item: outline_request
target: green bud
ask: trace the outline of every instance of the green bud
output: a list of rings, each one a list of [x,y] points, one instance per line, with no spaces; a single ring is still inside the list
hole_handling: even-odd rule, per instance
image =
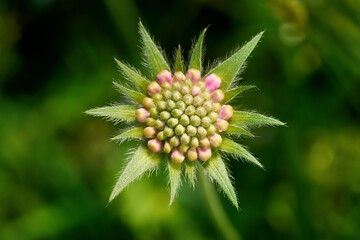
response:
[[[200,96],[195,96],[194,99],[194,104],[195,106],[199,106],[203,104],[203,98]]]
[[[197,132],[200,137],[201,138],[202,138],[206,137],[207,133],[206,129],[203,127],[198,127],[197,130]]]
[[[193,148],[188,149],[187,154],[187,158],[188,156],[189,161],[193,161],[197,160],[198,156],[197,153],[196,148],[193,147]]]
[[[207,100],[209,101],[204,102],[203,106],[206,110],[207,112],[211,112],[213,108],[213,104],[211,100]]]
[[[205,102],[206,101],[208,100],[211,99],[211,93],[208,91],[204,91],[202,94],[202,96]]]
[[[191,140],[190,145],[191,147],[196,148],[199,146],[199,141],[197,137],[193,137]]]
[[[188,150],[189,146],[187,145],[180,145],[178,148],[178,150],[182,153],[184,153]]]
[[[181,125],[185,126],[189,125],[190,121],[189,117],[187,115],[183,114],[180,118],[180,121],[179,121]]]
[[[180,82],[173,82],[172,86],[174,90],[180,90],[180,89],[182,85]]]
[[[186,103],[185,105],[184,101],[180,101],[182,100],[178,101],[176,104],[177,108],[178,109],[182,111],[184,111],[186,107]]]
[[[185,145],[189,144],[190,140],[190,138],[187,134],[183,134],[181,137],[180,142],[181,140],[181,143]]]
[[[217,112],[220,111],[220,110],[222,106],[220,103],[214,103],[213,106],[213,111]]]
[[[164,130],[164,135],[167,137],[172,137],[174,134],[173,129],[168,127],[165,127]]]
[[[182,86],[181,91],[182,94],[184,95],[190,93],[190,87],[186,85],[184,86]]]
[[[194,114],[196,110],[194,106],[191,105],[186,108],[185,113],[186,115],[190,116]]]
[[[184,102],[188,105],[189,105],[193,103],[193,96],[189,94],[186,94],[183,98]]]
[[[154,103],[152,98],[146,97],[142,100],[142,105],[147,109],[149,109],[153,107],[155,107]]]
[[[152,97],[155,102],[159,101],[163,99],[163,96],[159,93],[155,94],[154,93],[153,97]]]
[[[166,136],[165,138],[164,131],[162,131],[157,134],[157,139],[159,139],[161,141],[165,140]]]
[[[154,107],[155,108],[151,108],[149,111],[151,117],[156,118],[158,117],[158,110]]]
[[[158,101],[156,104],[158,110],[165,110],[166,108],[166,102],[164,101]]]
[[[210,126],[211,122],[211,121],[210,117],[206,116],[202,118],[201,121],[201,126],[205,127],[206,128]]]
[[[165,89],[170,90],[171,88],[171,84],[168,82],[166,81],[162,83],[161,86],[164,90]]]
[[[214,112],[212,112],[208,114],[208,116],[211,120],[212,123],[216,121],[218,118],[218,113]]]
[[[198,81],[196,85],[201,89],[205,89],[206,85],[204,81],[199,81],[199,83]]]
[[[154,127],[159,130],[162,130],[164,127],[164,123],[159,119],[157,119],[154,124]]]
[[[171,111],[171,115],[176,118],[180,117],[182,114],[184,112],[178,109],[175,109]]]
[[[160,119],[164,121],[168,120],[171,116],[169,112],[165,111],[162,111],[160,114]]]
[[[176,135],[180,136],[180,135],[184,134],[185,130],[185,127],[179,124],[179,125],[176,126],[175,131],[174,131]]]
[[[146,139],[147,138],[153,138],[155,137],[157,132],[155,128],[153,127],[146,127],[145,129],[144,127],[143,133]]]
[[[187,128],[186,133],[190,136],[195,136],[197,132],[197,130],[194,126],[190,125],[188,125]]]
[[[195,110],[197,111],[195,112],[197,116],[202,117],[206,116],[207,112],[205,108],[203,107],[199,107]]]
[[[174,128],[177,124],[178,126],[179,120],[177,118],[171,118],[167,121],[167,125],[171,128]]]
[[[146,120],[146,125],[149,126],[154,126],[155,122],[155,119],[150,117],[149,116]]]
[[[164,90],[162,93],[163,97],[167,100],[170,100],[172,96],[172,94],[170,90]]]
[[[207,132],[209,136],[211,136],[215,134],[216,132],[216,127],[215,126],[211,124],[207,129]]]
[[[169,141],[171,146],[174,147],[178,146],[180,143],[179,138],[176,136],[172,136],[174,137],[171,137]]]
[[[168,154],[171,152],[172,148],[169,142],[167,140],[164,144],[164,146],[163,151]]]
[[[169,100],[165,103],[167,103],[167,110],[169,111],[173,110],[176,106],[175,102],[173,100]]]
[[[188,78],[186,78],[183,82],[183,83],[191,88],[193,85],[192,81]]]
[[[178,91],[173,91],[172,94],[172,99],[175,101],[179,101],[182,97],[181,93]]]
[[[210,143],[209,139],[205,137],[206,138],[201,138],[200,141],[200,146],[203,147],[210,147]]]
[[[201,120],[198,116],[194,115],[195,116],[191,116],[190,119],[191,125],[195,126],[196,127],[200,125],[201,121]]]

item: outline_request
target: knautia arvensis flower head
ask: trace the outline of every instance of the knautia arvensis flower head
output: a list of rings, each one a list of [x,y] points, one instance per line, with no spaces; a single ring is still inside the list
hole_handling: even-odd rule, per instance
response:
[[[92,109],[86,112],[92,115],[105,117],[110,120],[131,122],[133,126],[111,139],[113,140],[138,139],[142,141],[140,145],[131,156],[125,168],[121,173],[109,200],[112,201],[125,187],[148,171],[154,170],[162,163],[167,164],[170,182],[170,204],[172,203],[178,190],[183,165],[191,183],[195,188],[196,171],[204,171],[219,184],[234,205],[238,207],[235,191],[231,183],[227,169],[223,159],[224,154],[229,154],[243,159],[262,167],[261,163],[248,152],[243,146],[232,140],[241,135],[252,136],[248,129],[252,126],[267,125],[284,125],[279,120],[253,112],[237,111],[230,103],[233,98],[253,86],[235,86],[234,81],[247,58],[255,47],[262,36],[262,31],[227,59],[205,73],[202,68],[202,46],[206,29],[202,32],[191,53],[187,68],[184,68],[181,47],[177,49],[172,69],[158,47],[140,22],[139,31],[141,36],[144,61],[149,71],[149,75],[145,77],[133,68],[115,59],[121,72],[131,87],[126,87],[122,84],[114,83],[119,89],[123,93],[133,101],[133,105],[117,105]]]

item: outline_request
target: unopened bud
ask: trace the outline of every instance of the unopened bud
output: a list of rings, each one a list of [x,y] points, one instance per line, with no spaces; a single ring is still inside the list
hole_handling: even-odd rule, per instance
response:
[[[161,92],[161,88],[160,86],[157,82],[153,81],[154,82],[150,82],[147,88],[149,95],[153,96],[153,95]]]
[[[197,107],[196,112],[195,112],[197,116],[202,117],[206,116],[207,112],[205,108],[203,107]]]
[[[181,125],[185,126],[189,125],[190,121],[189,117],[185,114],[183,114],[180,118],[179,122],[180,122]]]
[[[200,87],[201,90],[204,90],[206,85],[205,82],[201,81],[200,81],[196,83],[196,86]]]
[[[159,140],[155,138],[156,139],[153,139],[149,140],[147,144],[149,149],[154,152],[159,152],[161,149],[161,141],[159,141]]]
[[[211,122],[211,121],[210,117],[206,116],[202,118],[201,121],[201,126],[205,127],[206,128],[210,126]]]
[[[189,105],[193,103],[193,96],[189,94],[186,94],[183,98],[184,102],[188,105]]]
[[[169,111],[173,110],[176,106],[176,104],[173,100],[169,100],[166,102],[167,106],[167,110]]]
[[[230,124],[226,121],[227,120],[219,119],[215,122],[214,126],[215,124],[215,126],[219,131],[220,132],[226,131],[228,129],[229,125]]]
[[[163,100],[163,98],[162,94],[158,93],[157,93],[153,95],[152,98],[155,102],[157,102]]]
[[[197,160],[198,156],[197,153],[196,148],[190,148],[190,150],[189,148],[187,152],[187,156],[189,160],[189,161],[193,161]]]
[[[200,96],[195,96],[194,99],[194,104],[195,106],[199,106],[203,104],[203,98]]]
[[[157,132],[155,128],[153,127],[146,127],[145,129],[144,127],[143,133],[146,139],[147,138],[153,138],[155,137]]]
[[[178,82],[174,82],[172,86],[174,90],[180,90],[182,85],[182,84]]]
[[[169,142],[167,141],[165,141],[163,151],[168,154],[171,152],[172,148]]]
[[[185,157],[183,156],[185,155],[178,150],[176,149],[172,151],[171,158],[172,162],[177,163],[179,164],[183,162]]]
[[[209,91],[205,91],[201,94],[204,100],[204,101],[209,100],[211,99],[211,95],[212,95]]]
[[[185,145],[189,144],[190,140],[190,138],[187,134],[183,134],[181,137],[180,142],[181,140],[181,143]]]
[[[173,91],[172,95],[172,99],[175,101],[179,101],[182,97],[181,93],[178,91]]]
[[[218,134],[215,134],[209,137],[211,146],[215,147],[219,147],[221,145],[222,141],[222,137]]]
[[[146,97],[144,99],[143,97],[142,104],[145,108],[149,109],[153,107],[155,107],[155,105],[152,98]]]
[[[188,78],[186,78],[183,83],[184,84],[190,87],[191,89],[193,85],[193,84],[191,80]]]
[[[161,141],[165,140],[166,137],[165,136],[163,131],[160,132],[159,131],[156,137],[158,139]]]
[[[174,81],[181,82],[184,80],[185,80],[185,75],[180,71],[178,71],[174,73]]]
[[[171,128],[174,128],[177,124],[178,126],[179,120],[177,118],[171,118],[167,121],[167,125]]]
[[[204,79],[204,81],[206,85],[206,90],[211,92],[215,90],[220,86],[221,82],[221,78],[217,75],[214,73],[211,74]]]
[[[154,127],[159,130],[162,130],[164,127],[164,123],[159,119],[157,119],[154,124]]]
[[[186,107],[186,104],[182,101],[178,101],[176,104],[177,109],[182,110],[180,111],[184,111]]]
[[[228,120],[233,114],[233,107],[229,105],[224,105],[220,110],[219,114],[219,118],[226,120]]]
[[[155,108],[151,108],[149,111],[149,112],[151,116],[151,117],[156,118],[157,118],[159,113],[158,114],[158,110],[154,107]]]
[[[180,143],[179,138],[176,136],[172,136],[174,137],[171,137],[169,141],[171,146],[174,147],[178,146]]]
[[[155,122],[155,119],[151,117],[148,117],[146,120],[146,125],[149,126],[154,126]]]
[[[197,148],[199,145],[199,139],[197,137],[193,137],[191,140],[190,145],[192,147]]]
[[[196,127],[200,125],[201,121],[201,120],[198,116],[194,115],[190,117],[190,119],[191,125]]]
[[[192,91],[191,90],[189,86],[185,85],[183,86],[182,86],[181,90],[180,90],[183,95],[188,94]]]
[[[189,116],[193,115],[193,113],[194,115],[196,110],[194,106],[191,105],[187,107],[185,111],[185,114]]]
[[[135,112],[135,116],[137,121],[141,123],[145,123],[147,118],[148,118],[150,114],[146,109],[142,108],[138,109]]]
[[[160,119],[164,121],[167,121],[170,117],[171,116],[169,112],[165,111],[162,111],[160,114]]]
[[[212,155],[211,149],[209,148],[198,148],[198,155],[200,160],[202,161],[206,161],[210,159]]]
[[[193,83],[195,83],[199,81],[201,77],[201,74],[199,70],[195,69],[189,69],[186,75],[186,77],[190,79]]]
[[[195,136],[197,132],[197,130],[194,126],[190,125],[188,125],[186,131],[186,133],[190,136]]]
[[[169,100],[170,100],[172,96],[172,92],[169,90],[164,90],[163,89],[162,94],[164,98],[164,99]]]
[[[200,142],[199,140],[200,144],[200,147],[210,147],[210,142],[208,138],[200,138]]]
[[[207,132],[209,136],[211,136],[215,134],[216,132],[216,127],[213,125],[211,125],[207,128]]]
[[[213,102],[217,102],[217,103],[221,102],[224,98],[224,92],[222,90],[218,89],[219,90],[215,90],[212,94],[212,98]]]
[[[206,110],[207,112],[211,112],[213,107],[213,104],[211,100],[207,100],[209,101],[204,102],[203,106]]]
[[[178,150],[182,153],[186,153],[187,149],[188,151],[189,146],[187,145],[180,145],[178,148]]]
[[[165,127],[164,130],[164,135],[169,138],[170,136],[171,138],[174,134],[173,129],[168,127]]]
[[[195,85],[195,86],[192,87],[191,92],[193,96],[195,96],[199,94],[201,90],[201,88]]]
[[[164,101],[158,101],[156,104],[158,110],[165,110],[166,108],[166,102]]]
[[[157,74],[157,78],[160,84],[165,83],[163,82],[167,82],[171,84],[172,84],[173,79],[171,74],[170,72],[166,70],[162,70],[161,72]]]
[[[174,129],[175,134],[179,136],[185,133],[185,127],[179,124],[179,125],[176,126],[175,131]]]
[[[213,111],[217,112],[220,111],[220,110],[222,106],[220,103],[214,103],[213,106]]]
[[[208,114],[208,116],[211,120],[212,123],[216,121],[218,118],[218,113],[214,112],[212,112]]]
[[[162,89],[171,90],[171,84],[168,82],[163,82],[161,85]]]
[[[200,127],[197,128],[197,132],[200,137],[202,138],[206,137],[207,133],[207,132],[205,128],[200,126]]]
[[[176,118],[179,118],[183,113],[184,112],[178,109],[175,109],[171,111],[171,115]]]

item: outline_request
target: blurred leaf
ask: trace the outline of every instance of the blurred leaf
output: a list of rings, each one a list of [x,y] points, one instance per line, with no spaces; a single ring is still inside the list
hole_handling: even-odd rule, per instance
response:
[[[204,163],[204,167],[207,173],[216,181],[226,194],[235,207],[238,208],[238,204],[237,199],[234,188],[231,183],[226,167],[221,157],[218,153],[215,152],[212,158],[206,162]]]
[[[143,138],[143,127],[138,127],[134,128],[130,128],[126,130],[120,134],[112,138],[111,140],[120,140],[124,139],[125,140],[129,138],[139,138],[139,139]]]
[[[181,46],[179,45],[176,51],[175,62],[175,72],[178,71],[184,72],[182,71],[184,71],[183,66],[183,59]]]
[[[189,64],[189,69],[198,69],[200,72],[202,69],[202,52],[204,36],[207,29],[204,29],[199,38],[197,42],[194,46],[192,52]]]
[[[263,165],[253,156],[242,146],[239,144],[227,138],[223,138],[223,141],[219,148],[219,150],[227,153],[233,154],[242,158],[262,168],[263,168]]]
[[[230,123],[234,125],[239,126],[264,125],[284,125],[286,124],[278,120],[271,117],[265,116],[258,113],[250,112],[238,111],[234,111],[233,115],[230,119]]]
[[[170,69],[166,61],[159,48],[157,47],[141,22],[139,22],[139,31],[141,36],[143,53],[145,58],[145,63],[149,69],[151,73],[152,77],[152,81],[157,79],[157,75],[160,71],[165,70],[169,70],[170,72]]]
[[[229,90],[224,93],[224,98],[222,102],[224,104],[230,101],[236,96],[241,93],[247,90],[256,87],[254,86],[241,86],[237,87],[233,89]]]
[[[116,87],[120,89],[120,91],[129,97],[134,101],[137,103],[142,104],[142,101],[146,96],[138,92],[125,87],[115,82],[112,83],[116,86]]]
[[[262,32],[257,35],[231,56],[228,59],[221,63],[213,69],[207,74],[207,76],[213,73],[217,74],[222,80],[222,82],[220,86],[220,89],[225,90],[227,90],[231,85],[242,66],[259,41],[263,33],[264,32]]]
[[[245,135],[253,137],[254,135],[252,134],[248,131],[238,126],[230,124],[228,128],[224,133],[225,134],[234,134]]]
[[[109,201],[110,202],[127,186],[132,182],[143,175],[147,171],[154,169],[160,163],[161,159],[159,154],[151,152],[149,149],[142,145],[138,147],[130,161],[122,172],[110,196]]]
[[[135,112],[137,109],[137,107],[128,105],[120,105],[118,106],[113,106],[103,107],[91,109],[85,112],[86,114],[108,118],[112,120],[120,120],[131,121],[135,121]]]
[[[124,75],[126,79],[135,85],[137,89],[143,93],[146,93],[147,87],[149,83],[149,81],[147,80],[137,72],[138,71],[129,66],[116,59],[115,60],[119,67],[122,74]]]
[[[188,175],[189,179],[191,182],[193,186],[194,189],[195,187],[195,166],[194,162],[193,162],[186,160],[185,163],[187,175]]]
[[[168,160],[169,175],[170,185],[170,201],[169,205],[171,205],[173,202],[177,193],[180,182],[181,170],[181,164],[174,163],[170,160]]]

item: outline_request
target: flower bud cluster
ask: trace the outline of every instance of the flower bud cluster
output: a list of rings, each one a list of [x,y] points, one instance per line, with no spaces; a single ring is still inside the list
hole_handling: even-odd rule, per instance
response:
[[[227,120],[233,115],[233,108],[229,105],[221,105],[221,101],[225,98],[222,90],[218,89],[221,83],[221,78],[215,74],[211,74],[202,81],[200,71],[195,69],[190,69],[185,76],[180,70],[172,75],[168,70],[161,71],[157,76],[158,81],[150,82],[147,88],[149,97],[145,97],[142,102],[143,108],[138,109],[135,114],[137,121],[146,125],[143,131],[144,136],[148,139],[147,143],[150,150],[154,152],[158,152],[162,151],[171,155],[172,162],[181,163],[186,158],[190,161],[194,161],[198,159],[202,161],[206,161],[210,159],[212,155],[212,149],[220,146],[222,142],[222,138],[220,134],[228,129],[229,124]]]

